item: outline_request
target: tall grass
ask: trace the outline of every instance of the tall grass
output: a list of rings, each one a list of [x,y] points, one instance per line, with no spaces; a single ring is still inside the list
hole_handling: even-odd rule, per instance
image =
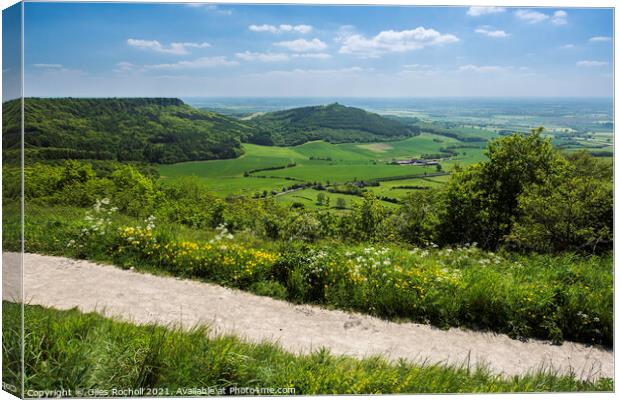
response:
[[[437,364],[415,364],[404,361],[391,363],[379,357],[362,359],[332,355],[324,349],[305,355],[293,355],[272,344],[251,344],[230,336],[208,337],[205,326],[188,331],[151,325],[139,325],[107,319],[93,313],[83,314],[76,310],[62,311],[34,306],[25,306],[25,382],[26,396],[36,390],[60,390],[71,391],[70,395],[108,395],[119,389],[158,389],[150,394],[181,395],[190,388],[208,388],[234,394],[234,388],[293,388],[295,394],[445,393],[494,392],[613,391],[612,379],[600,379],[594,382],[581,381],[572,376],[563,376],[547,371],[540,371],[517,377],[503,377],[494,375],[482,367],[456,367]],[[19,325],[20,309],[18,304],[3,302],[3,340],[12,340],[20,332],[11,328]],[[5,378],[10,371],[6,369],[8,354],[3,354]]]

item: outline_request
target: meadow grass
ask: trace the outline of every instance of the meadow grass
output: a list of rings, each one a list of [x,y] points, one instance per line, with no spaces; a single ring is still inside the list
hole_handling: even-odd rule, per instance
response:
[[[441,364],[416,364],[402,360],[391,363],[378,356],[364,359],[333,355],[323,348],[309,354],[292,354],[271,343],[250,344],[232,336],[208,336],[208,327],[198,327],[185,331],[172,327],[133,324],[105,318],[93,313],[84,314],[75,309],[63,311],[26,304],[24,317],[26,327],[24,360],[26,397],[38,390],[70,389],[72,396],[84,395],[90,389],[95,396],[114,395],[114,390],[146,390],[143,394],[176,396],[192,394],[186,391],[190,388],[206,388],[223,393],[234,393],[234,388],[292,388],[297,395],[324,394],[441,393],[613,391],[612,379],[599,379],[593,382],[579,380],[575,377],[542,370],[522,376],[508,377],[495,375],[480,366],[449,366]],[[3,343],[18,343],[20,339],[20,305],[3,301]],[[3,380],[19,386],[19,361],[15,359],[16,353],[3,351]]]
[[[160,174],[165,177],[173,177],[193,175],[205,178],[238,177],[242,177],[244,172],[253,169],[286,165],[290,162],[307,158],[298,153],[292,148],[289,147],[261,146],[249,144],[244,144],[243,147],[245,154],[238,158],[234,159],[201,161],[179,163],[159,166]]]
[[[451,175],[443,175],[445,176],[429,177],[421,177],[419,178],[380,182],[380,186],[375,186],[367,187],[368,190],[373,192],[378,196],[384,196],[392,198],[402,199],[411,193],[411,192],[420,189],[415,189],[412,187],[421,188],[439,188],[446,184]]]
[[[365,155],[367,159],[385,161],[390,161],[395,158],[396,159],[417,158],[424,154],[430,154],[439,153],[441,148],[462,143],[456,139],[429,133],[423,133],[423,134],[402,140],[396,141],[373,143],[363,144],[353,143],[339,144],[335,146],[339,148],[344,149],[350,152]]]
[[[244,195],[250,197],[256,194],[261,194],[266,190],[269,194],[273,191],[279,192],[288,187],[298,182],[285,179],[286,178],[266,178],[251,176],[245,177],[235,177],[207,178],[203,179],[204,187],[210,192],[223,197]]]
[[[337,199],[342,198],[345,202],[345,209],[351,209],[354,204],[363,202],[363,198],[359,196],[341,193],[332,193],[326,190],[321,191],[309,188],[280,195],[276,197],[277,201],[283,203],[288,204],[299,203],[303,204],[306,209],[314,209],[338,211],[337,204]],[[322,193],[329,198],[329,205],[317,205],[317,197],[319,193]],[[380,205],[392,208],[397,206],[393,203],[385,201],[380,201]],[[375,187],[370,187],[366,189],[375,192]],[[387,196],[394,193],[384,193]]]
[[[320,182],[341,183],[363,180],[369,180],[407,175],[413,175],[436,172],[434,167],[410,166],[393,165],[382,163],[378,163],[348,164],[336,162],[316,161],[308,161],[300,162],[296,167],[265,172],[265,175],[276,177],[290,177],[302,180],[308,182]]]

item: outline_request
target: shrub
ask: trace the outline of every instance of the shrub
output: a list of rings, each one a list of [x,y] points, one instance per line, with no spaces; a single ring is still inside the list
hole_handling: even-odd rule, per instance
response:
[[[284,223],[281,232],[282,239],[290,241],[298,240],[308,242],[313,242],[324,236],[321,222],[311,213],[304,211],[294,212],[290,214]]]

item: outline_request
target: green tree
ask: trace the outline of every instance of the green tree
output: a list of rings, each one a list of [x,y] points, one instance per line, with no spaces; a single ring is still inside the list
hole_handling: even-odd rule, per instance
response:
[[[533,185],[519,197],[519,218],[507,238],[508,243],[522,249],[543,252],[572,250],[570,251],[588,251],[607,250],[612,248],[613,230],[613,187],[611,183],[585,175],[577,168],[570,174],[550,177],[540,184]]]
[[[133,166],[128,165],[119,169],[112,173],[111,178],[114,184],[115,188],[112,201],[120,210],[134,216],[143,216],[151,213],[155,202],[155,192],[152,180],[144,176]]]
[[[401,206],[396,215],[394,223],[396,229],[401,239],[407,242],[418,245],[427,245],[431,242],[435,242],[436,238],[437,226],[439,222],[437,198],[438,196],[436,191],[430,190],[423,191],[422,190],[412,192],[404,199]]]
[[[339,209],[345,209],[346,207],[346,201],[344,198],[340,197],[336,199],[336,208]]]
[[[60,175],[60,179],[57,183],[60,188],[80,183],[84,183],[95,178],[96,176],[90,164],[80,162],[73,160],[68,160],[63,163]]]
[[[382,206],[380,202],[372,192],[367,192],[363,194],[363,202],[354,204],[353,215],[353,225],[355,238],[359,240],[374,240],[377,236],[377,229],[380,223],[387,214],[387,210]]]
[[[455,173],[445,193],[445,211],[440,228],[442,240],[449,243],[477,242],[488,248],[495,248],[511,230],[513,222],[518,216],[518,198],[529,185],[542,183],[546,177],[563,174],[570,164],[552,145],[549,139],[543,138],[541,127],[527,135],[515,134],[497,139],[489,143],[486,152],[487,160]]]
[[[285,221],[281,230],[281,234],[283,239],[291,241],[299,240],[308,242],[312,242],[317,240],[324,235],[323,233],[321,221],[317,218],[315,214],[310,213],[302,211],[290,213]]]
[[[323,192],[319,192],[317,195],[317,199],[316,204],[320,206],[324,205],[326,200],[326,196]]]

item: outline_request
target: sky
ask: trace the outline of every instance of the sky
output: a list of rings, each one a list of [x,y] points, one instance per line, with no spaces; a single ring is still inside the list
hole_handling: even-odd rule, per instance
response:
[[[21,97],[21,21],[22,17],[21,10],[21,5],[18,3],[2,11],[2,27],[3,31],[2,40],[2,67],[3,71],[2,90],[2,97],[3,101],[9,100]]]
[[[514,96],[537,97],[613,96],[613,16],[612,9],[464,7],[436,7],[235,5],[26,3],[25,9],[25,95],[42,97],[163,96],[273,97],[284,96],[395,97]]]

